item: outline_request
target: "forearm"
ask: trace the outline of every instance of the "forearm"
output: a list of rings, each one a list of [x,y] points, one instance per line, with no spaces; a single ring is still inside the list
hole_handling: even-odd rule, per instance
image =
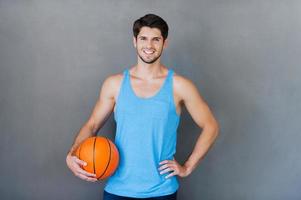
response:
[[[80,143],[86,139],[87,138],[95,135],[97,133],[91,128],[90,128],[88,124],[85,124],[80,130],[75,139],[73,144],[68,153],[68,154],[73,155],[73,154]]]
[[[187,170],[188,174],[189,174],[196,168],[199,163],[204,157],[211,147],[216,139],[216,138],[218,134],[218,130],[217,126],[213,126],[215,127],[204,127],[204,128],[199,136],[194,148],[193,151],[186,162],[185,162],[184,166]]]

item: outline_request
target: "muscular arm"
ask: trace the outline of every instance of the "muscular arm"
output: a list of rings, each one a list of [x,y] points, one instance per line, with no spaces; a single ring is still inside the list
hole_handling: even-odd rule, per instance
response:
[[[159,163],[160,167],[159,168],[160,174],[164,174],[170,172],[165,178],[169,178],[173,176],[177,175],[181,177],[185,177],[189,175],[196,168],[198,164],[203,158],[206,154],[214,142],[218,134],[218,124],[205,101],[202,98],[194,84],[191,81],[180,76],[176,76],[174,82],[175,94],[177,105],[184,104],[194,121],[202,130],[194,147],[193,151],[183,166],[179,164],[176,160],[165,160]]]
[[[193,151],[186,162],[185,162],[184,166],[187,170],[188,175],[195,169],[198,164],[204,157],[214,142],[218,134],[219,129],[218,124],[208,106],[199,93],[196,87],[190,80],[182,78],[179,82],[178,87],[178,91],[182,99],[184,104],[191,116],[194,121],[202,130],[200,134],[194,147]]]
[[[114,109],[116,92],[119,85],[120,75],[114,75],[107,78],[104,82],[100,91],[99,97],[93,110],[91,115],[88,120],[83,126],[75,138],[74,142],[66,157],[66,163],[69,168],[75,175],[84,180],[93,182],[97,182],[96,175],[86,171],[80,167],[86,165],[86,163],[73,155],[76,149],[81,142],[87,138],[96,135],[97,131],[102,127]]]
[[[73,155],[73,154],[77,147],[81,142],[87,138],[95,135],[98,131],[104,124],[112,112],[115,104],[114,96],[116,87],[115,80],[114,76],[112,76],[107,78],[104,82],[100,91],[99,97],[95,105],[91,115],[88,120],[82,127],[77,135],[71,148],[68,154]]]

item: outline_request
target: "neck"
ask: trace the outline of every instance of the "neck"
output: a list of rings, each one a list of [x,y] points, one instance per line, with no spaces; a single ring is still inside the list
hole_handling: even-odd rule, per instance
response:
[[[133,75],[145,80],[150,80],[160,76],[164,74],[164,69],[166,69],[166,67],[161,64],[159,58],[156,62],[149,64],[144,62],[139,59],[138,58],[138,62],[132,69],[132,73]]]

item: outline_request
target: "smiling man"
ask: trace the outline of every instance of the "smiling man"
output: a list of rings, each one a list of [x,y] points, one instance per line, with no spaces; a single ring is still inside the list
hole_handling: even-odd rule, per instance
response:
[[[115,199],[160,199],[173,200],[177,198],[177,191],[179,187],[177,177],[186,177],[193,171],[204,157],[216,139],[218,132],[218,124],[208,106],[199,93],[195,85],[188,79],[177,74],[171,69],[163,65],[160,60],[163,50],[167,47],[168,25],[161,17],[153,14],[148,14],[135,21],[133,28],[133,43],[137,53],[137,64],[125,70],[121,73],[110,76],[103,83],[98,100],[89,119],[80,130],[66,158],[67,165],[74,174],[84,180],[93,182],[97,181],[95,175],[82,170],[80,166],[86,164],[74,155],[74,151],[81,142],[88,137],[95,136],[113,111],[116,122],[116,130],[115,143],[120,153],[120,162],[116,171],[107,181],[104,191],[103,200]],[[183,165],[175,160],[177,129],[179,124],[181,109],[185,106],[195,123],[200,127],[201,131],[191,154]]]

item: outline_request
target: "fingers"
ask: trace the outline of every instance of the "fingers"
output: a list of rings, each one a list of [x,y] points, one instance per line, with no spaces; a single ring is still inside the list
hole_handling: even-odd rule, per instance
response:
[[[84,161],[79,159],[75,156],[73,156],[75,162],[80,165],[82,166],[86,166],[88,164]]]
[[[173,161],[175,160],[165,160],[159,163],[159,164],[163,165],[157,169],[160,171],[160,174],[164,174],[169,172],[173,172],[171,173],[165,177],[166,179],[172,176],[177,175],[177,166],[175,162]]]
[[[92,178],[84,175],[82,174],[78,174],[77,176],[82,179],[90,182],[95,182],[98,180],[96,178]]]
[[[163,165],[159,168],[157,169],[161,170],[165,169],[169,167],[170,169],[170,167],[175,168],[177,167],[176,163],[174,161],[170,161],[166,160],[167,161],[163,161],[158,164],[165,164]]]
[[[162,165],[160,164],[165,164],[170,162],[172,161],[166,160],[163,161],[158,164]]]
[[[99,179],[96,178],[96,174],[93,174],[86,171],[79,167],[76,167],[74,174],[80,178],[87,181],[95,182]]]
[[[86,171],[81,168],[77,168],[77,171],[78,173],[88,177],[96,177],[96,174],[91,173]]]
[[[74,163],[73,161],[73,170],[72,170],[75,175],[80,178],[84,180],[92,182],[96,182],[98,179],[96,178],[96,174],[95,174],[88,172],[81,168],[81,166],[86,166],[87,164],[87,163],[79,159],[75,156],[73,158]]]
[[[162,166],[159,168],[159,171],[161,171],[160,174],[163,174],[169,171],[171,171],[171,168],[175,167],[171,164],[166,164]]]
[[[171,171],[175,171],[171,168],[167,167],[166,169],[161,171],[160,174],[164,174]]]
[[[171,173],[165,177],[166,179],[171,177],[177,175],[177,173],[175,171]]]

